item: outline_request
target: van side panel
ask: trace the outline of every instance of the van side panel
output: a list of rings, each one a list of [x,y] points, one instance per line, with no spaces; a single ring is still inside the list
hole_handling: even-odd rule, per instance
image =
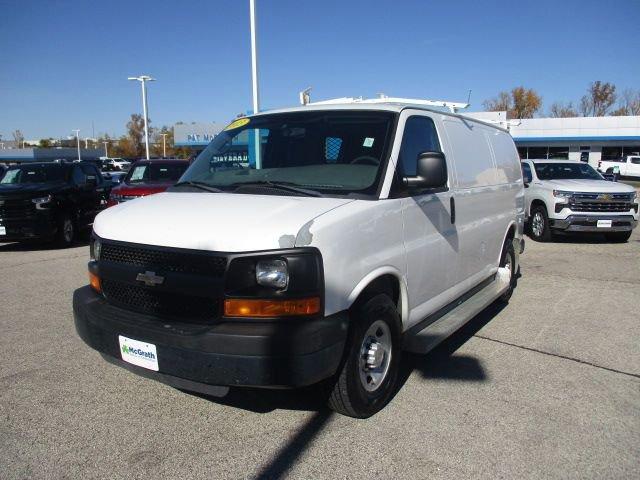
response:
[[[512,167],[501,158],[496,162],[493,149],[495,132],[499,130],[466,119],[450,117],[442,120],[452,154],[457,178],[454,188],[454,194],[456,209],[456,228],[459,240],[458,285],[460,293],[480,282],[496,271],[504,236],[509,224],[515,217],[515,205],[513,194],[505,181],[513,177]],[[502,168],[497,168],[498,162]]]

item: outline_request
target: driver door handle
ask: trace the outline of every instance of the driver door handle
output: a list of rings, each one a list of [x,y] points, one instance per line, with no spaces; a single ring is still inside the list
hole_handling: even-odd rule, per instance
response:
[[[455,224],[456,215],[455,206],[455,201],[453,196],[451,196],[450,199],[450,210],[451,220],[451,224]]]

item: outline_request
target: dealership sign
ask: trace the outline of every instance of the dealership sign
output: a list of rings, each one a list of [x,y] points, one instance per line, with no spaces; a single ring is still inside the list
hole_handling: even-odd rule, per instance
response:
[[[185,146],[199,147],[208,145],[223,128],[223,125],[216,123],[195,123],[185,124],[174,124],[174,142],[176,147]]]

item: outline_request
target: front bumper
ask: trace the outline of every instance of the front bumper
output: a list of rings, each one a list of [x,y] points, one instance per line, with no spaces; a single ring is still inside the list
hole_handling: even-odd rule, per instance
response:
[[[0,219],[0,225],[5,227],[5,235],[0,235],[0,242],[18,241],[36,239],[50,239],[54,237],[57,230],[57,226],[54,217],[48,213],[41,213],[26,217],[17,217]]]
[[[111,361],[139,374],[185,389],[206,392],[208,386],[245,386],[287,388],[311,385],[331,376],[335,373],[341,360],[347,335],[348,315],[344,312],[325,317],[264,322],[250,319],[239,321],[224,321],[209,325],[165,321],[153,316],[133,312],[111,305],[87,286],[76,290],[73,297],[73,307],[76,330],[84,342]],[[120,355],[119,335],[156,345],[159,371],[155,372],[123,362]]]
[[[550,219],[550,225],[553,230],[564,232],[596,232],[603,233],[610,232],[629,231],[636,227],[638,222],[632,215],[613,215],[581,214],[579,215],[570,215],[564,219]],[[597,227],[598,220],[611,220],[611,227]]]

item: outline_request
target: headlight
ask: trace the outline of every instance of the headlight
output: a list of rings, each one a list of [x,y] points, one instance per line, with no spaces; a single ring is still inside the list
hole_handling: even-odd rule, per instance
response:
[[[573,192],[568,191],[554,190],[553,191],[553,196],[559,198],[570,198],[573,196]]]
[[[630,200],[632,201],[636,200],[638,196],[637,192],[638,191],[634,192],[630,195]]]
[[[48,203],[52,200],[52,195],[48,195],[43,197],[33,198],[32,201],[35,205],[37,209],[44,209],[48,207]]]
[[[276,259],[272,260],[265,260],[257,262],[256,267],[256,282],[260,285],[280,289],[284,289],[288,286],[289,278],[287,263],[283,260]]]
[[[97,238],[96,238],[91,242],[90,247],[90,259],[94,261],[98,261],[100,258],[101,247],[101,243],[99,239]]]

